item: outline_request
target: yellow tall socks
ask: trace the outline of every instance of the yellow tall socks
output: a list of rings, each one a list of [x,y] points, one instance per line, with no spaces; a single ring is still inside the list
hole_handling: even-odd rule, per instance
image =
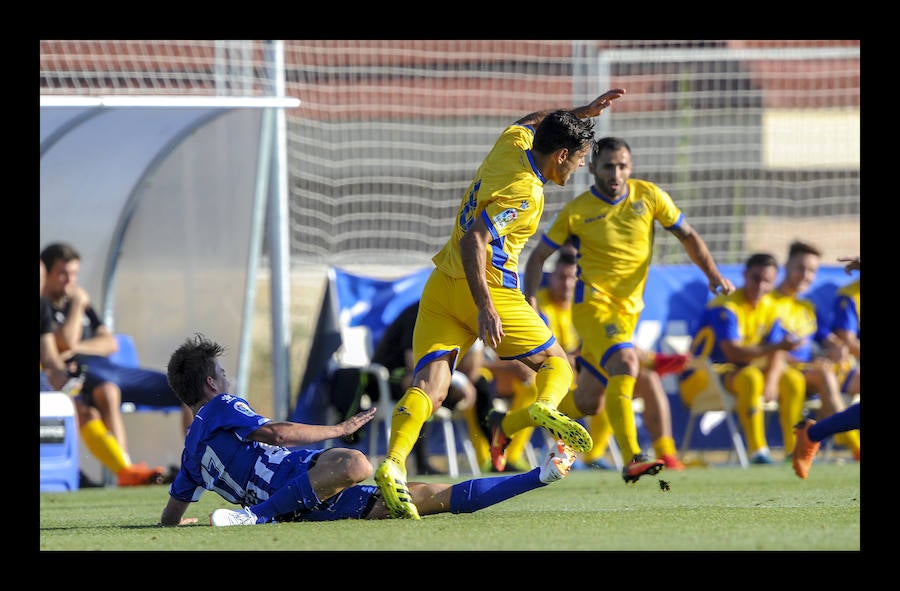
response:
[[[677,452],[673,438],[669,436],[662,436],[653,442],[654,454],[657,459],[659,459],[666,455],[676,456]]]
[[[607,451],[609,439],[613,433],[612,427],[606,412],[603,411],[589,417],[589,431],[593,441],[593,445],[592,449],[582,455],[582,459],[587,465],[603,457]]]
[[[836,443],[849,449],[857,461],[860,457],[860,434],[859,429],[836,434],[832,437]]]
[[[573,384],[574,373],[567,359],[556,357],[549,357],[542,365],[535,377],[534,384],[536,392],[536,401],[545,403],[555,408],[566,395]],[[504,433],[510,436],[527,427],[534,427],[535,424],[528,415],[528,408],[508,412],[501,423]]]
[[[794,447],[796,440],[793,428],[803,417],[803,410],[806,394],[806,382],[803,373],[794,367],[787,367],[779,381],[779,416],[783,439],[783,446],[785,454],[790,455]]]
[[[549,357],[537,371],[534,382],[536,387],[536,400],[557,408],[560,402],[573,386],[574,372],[568,360],[560,357]]]
[[[388,448],[386,456],[394,460],[401,466],[405,466],[406,459],[419,437],[423,425],[432,414],[433,406],[431,401],[424,391],[416,387],[411,387],[397,403],[392,413],[391,432]]]
[[[576,405],[574,398],[575,387],[574,384],[570,391],[562,400],[557,407],[558,410],[567,416],[573,419],[583,418],[584,414]]]
[[[524,383],[519,380],[512,380],[513,397],[509,408],[510,412],[526,409],[536,400],[537,392],[536,386],[532,383]],[[527,444],[531,439],[534,431],[534,426],[526,426],[515,433],[511,438],[506,450],[507,463],[515,465],[520,462]]]
[[[101,419],[93,419],[83,424],[80,430],[81,437],[89,451],[105,467],[113,473],[117,474],[130,464],[116,439],[107,429]]]
[[[748,366],[741,369],[734,377],[733,386],[736,397],[736,411],[747,441],[748,451],[751,455],[757,451],[767,447],[765,436],[764,415],[762,407],[764,384],[764,377],[762,371],[754,366]]]
[[[489,441],[485,437],[482,431],[476,412],[475,405],[473,405],[464,410],[463,412],[469,432],[469,436],[474,448],[478,465],[483,466],[490,461]]]
[[[619,447],[625,462],[630,462],[632,457],[641,452],[638,442],[637,431],[632,403],[633,394],[636,381],[634,377],[627,375],[617,375],[609,378],[607,386],[605,405],[605,411],[612,426]]]

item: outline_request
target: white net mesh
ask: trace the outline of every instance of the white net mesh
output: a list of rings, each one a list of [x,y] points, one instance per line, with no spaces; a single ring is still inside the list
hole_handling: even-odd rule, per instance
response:
[[[597,135],[622,135],[632,145],[635,177],[650,179],[669,191],[720,263],[739,263],[751,252],[766,250],[782,259],[789,241],[799,237],[821,246],[828,261],[841,254],[859,253],[860,187],[860,41],[651,41],[324,40],[283,42],[286,94],[301,99],[301,107],[287,111],[290,196],[290,245],[293,264],[426,264],[447,238],[463,189],[504,125],[535,109],[576,106],[613,87],[625,87],[629,93],[596,121]],[[147,94],[263,96],[273,80],[265,55],[272,45],[264,41],[91,41],[41,41],[41,93],[82,95]],[[546,223],[567,199],[588,187],[592,180],[583,168],[565,188],[547,185]],[[679,243],[666,232],[657,233],[655,263],[688,263]]]

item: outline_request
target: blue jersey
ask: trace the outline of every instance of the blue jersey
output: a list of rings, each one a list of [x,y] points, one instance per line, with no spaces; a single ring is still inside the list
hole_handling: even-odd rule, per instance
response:
[[[860,281],[858,279],[839,289],[836,295],[836,299],[834,303],[834,309],[831,328],[834,330],[845,330],[856,334],[859,339],[861,334],[860,293]]]
[[[214,491],[230,502],[250,506],[267,499],[288,476],[280,473],[284,460],[292,453],[289,449],[246,439],[250,434],[271,420],[256,413],[244,399],[228,394],[221,394],[202,407],[195,417],[186,436],[180,469],[170,488],[170,493],[174,498],[187,502],[197,501],[204,490]]]
[[[245,399],[225,393],[218,396],[203,406],[197,414],[186,437],[180,469],[170,487],[170,496],[185,502],[196,502],[205,490],[214,491],[227,501],[244,506],[252,506],[267,499],[275,492],[306,472],[323,449],[307,449],[295,450],[250,440],[248,435],[272,420],[254,412]],[[280,516],[277,521],[326,521],[342,519],[361,519],[367,514],[375,500],[378,487],[369,485],[355,485],[309,508],[298,507],[296,514]]]

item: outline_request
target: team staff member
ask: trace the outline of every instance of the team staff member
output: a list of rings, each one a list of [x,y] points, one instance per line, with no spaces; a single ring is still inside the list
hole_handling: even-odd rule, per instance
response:
[[[633,164],[630,146],[622,138],[604,137],[594,144],[591,170],[596,181],[589,189],[566,204],[545,232],[526,263],[524,292],[534,306],[545,259],[569,240],[579,252],[580,283],[576,288],[572,319],[582,340],[577,389],[560,403],[560,411],[573,418],[596,414],[605,409],[618,445],[624,457],[630,460],[622,470],[626,482],[637,481],[643,474],[655,474],[664,466],[663,459],[650,460],[639,447],[632,402],[636,381],[642,365],[632,339],[645,301],[642,296],[651,261],[655,221],[677,237],[691,260],[706,275],[710,292],[726,294],[734,290],[733,284],[721,274],[703,239],[687,222],[669,194],[651,182],[631,178]],[[666,454],[675,454],[674,441],[669,449],[661,450]]]
[[[541,425],[572,447],[581,451],[591,448],[590,434],[580,425],[555,409],[571,384],[574,374],[563,350],[539,315],[524,299],[518,282],[518,257],[529,238],[537,231],[544,206],[544,186],[548,180],[563,187],[577,168],[583,165],[594,138],[591,119],[625,93],[623,89],[612,89],[587,104],[568,111],[542,111],[529,114],[507,127],[477,170],[475,178],[464,193],[448,242],[433,258],[435,268],[424,287],[412,345],[416,362],[413,384],[394,408],[387,457],[375,472],[375,480],[392,515],[412,519],[420,518],[406,483],[405,461],[426,421],[447,395],[454,367],[479,337],[502,358],[518,359],[537,372],[538,400],[511,422],[515,414],[507,415],[503,427],[509,433],[527,426]]]

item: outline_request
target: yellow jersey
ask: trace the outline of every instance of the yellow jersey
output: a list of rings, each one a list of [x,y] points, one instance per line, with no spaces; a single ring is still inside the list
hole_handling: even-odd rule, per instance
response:
[[[543,288],[538,291],[536,298],[539,312],[566,353],[571,354],[577,352],[581,345],[581,340],[574,326],[571,306],[565,307],[558,305],[552,300],[548,289]]]
[[[702,316],[699,329],[695,335],[691,347],[691,354],[697,357],[708,356],[713,363],[730,363],[721,347],[723,341],[736,341],[743,346],[779,342],[785,334],[779,318],[779,306],[770,293],[763,296],[754,308],[747,302],[743,288],[739,288],[730,294],[717,296],[706,305]]]
[[[811,362],[813,358],[813,344],[818,336],[818,321],[815,304],[809,300],[783,294],[777,290],[773,290],[770,295],[778,307],[780,321],[785,331],[791,335],[797,340],[803,340],[803,344],[798,348],[788,353],[789,359],[793,362]]]
[[[563,206],[541,238],[553,248],[558,248],[571,238],[579,253],[580,279],[595,291],[600,300],[631,314],[638,314],[644,307],[643,292],[651,262],[655,220],[668,229],[683,223],[683,215],[667,192],[651,182],[629,178],[625,195],[613,201],[604,196],[593,186]]]
[[[461,238],[480,215],[492,234],[486,257],[486,279],[489,287],[503,287],[519,289],[518,258],[528,240],[538,229],[544,206],[544,187],[546,180],[535,165],[531,151],[535,130],[530,126],[512,125],[505,129],[478,169],[474,179],[466,190],[456,215],[453,230],[447,243],[432,259],[436,267],[453,278],[465,278],[459,244]]]

